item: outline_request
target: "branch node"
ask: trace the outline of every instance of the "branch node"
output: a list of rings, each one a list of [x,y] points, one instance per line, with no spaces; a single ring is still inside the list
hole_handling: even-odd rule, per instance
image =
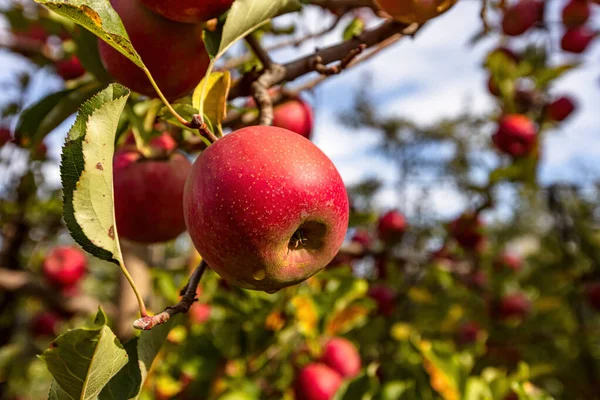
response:
[[[328,76],[340,74],[356,57],[366,49],[366,44],[361,44],[355,48],[350,50],[346,56],[342,58],[338,64],[328,67],[323,63],[322,57],[318,55],[314,56],[310,62],[312,68],[317,72],[322,75]]]

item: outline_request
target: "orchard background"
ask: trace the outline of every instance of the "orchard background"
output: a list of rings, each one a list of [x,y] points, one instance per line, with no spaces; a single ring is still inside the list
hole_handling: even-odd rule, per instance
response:
[[[116,0],[1,1],[0,67],[0,399],[466,399],[600,399],[600,248],[598,182],[600,76],[597,34],[600,9],[597,1],[575,0],[413,0],[307,0],[250,0],[189,2],[209,5],[177,22],[177,8],[186,1]],[[300,207],[290,199],[306,199],[298,181],[278,182],[288,165],[304,166],[297,175],[327,177],[326,193],[335,192],[337,181],[321,157],[315,171],[316,148],[301,136],[307,137],[333,161],[345,183],[350,204],[348,225],[344,212],[325,218],[326,234],[310,224],[286,236],[277,231]],[[247,227],[244,217],[228,219],[239,198],[235,191],[218,201],[182,188],[187,178],[207,187],[232,168],[254,168],[253,160],[265,161],[266,184],[297,187],[277,201],[258,200],[245,204],[248,215],[286,212],[290,217]],[[267,244],[251,255],[249,230],[282,235],[291,252],[309,254],[310,279],[291,277],[303,268],[274,267]],[[246,126],[256,133],[238,158],[226,153],[216,165],[208,158]],[[342,186],[311,213],[346,208]],[[196,204],[220,206],[200,219],[189,210]],[[262,126],[271,124],[297,133],[282,138]],[[328,236],[349,226],[341,248]],[[209,169],[189,166],[199,154]],[[246,267],[262,262],[267,269],[252,272]],[[218,230],[201,229],[209,218]],[[126,62],[116,48],[138,65]]]

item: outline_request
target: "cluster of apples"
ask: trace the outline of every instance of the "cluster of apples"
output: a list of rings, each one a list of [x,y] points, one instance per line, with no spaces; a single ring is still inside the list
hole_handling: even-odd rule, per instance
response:
[[[336,337],[327,341],[325,345],[321,356],[318,362],[309,363],[298,371],[294,388],[297,400],[328,400],[333,398],[345,379],[351,379],[357,376],[360,372],[362,365],[360,355],[355,345],[350,341],[341,337]]]

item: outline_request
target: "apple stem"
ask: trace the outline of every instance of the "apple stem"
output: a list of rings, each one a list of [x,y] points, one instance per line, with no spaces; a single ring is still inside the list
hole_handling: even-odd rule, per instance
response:
[[[203,275],[207,268],[207,263],[203,260],[194,271],[190,277],[187,283],[180,293],[182,297],[180,301],[175,305],[166,307],[164,311],[152,317],[144,315],[133,323],[134,328],[141,330],[150,330],[156,326],[165,323],[174,316],[181,313],[187,313],[196,300],[197,289]]]
[[[189,122],[179,115],[166,98],[161,91],[152,76],[150,72],[147,68],[142,68],[159,97],[165,105],[171,114],[183,125],[188,126]]]

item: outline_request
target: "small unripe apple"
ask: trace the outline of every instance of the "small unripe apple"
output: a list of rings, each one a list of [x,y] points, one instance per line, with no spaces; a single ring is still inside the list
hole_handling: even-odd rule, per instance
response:
[[[4,146],[4,145],[12,140],[12,136],[11,132],[8,128],[0,127],[0,148]]]
[[[85,276],[87,269],[87,259],[84,253],[78,248],[67,246],[58,246],[53,249],[44,260],[42,268],[45,279],[52,285],[60,287],[70,287],[78,283]]]
[[[502,297],[495,307],[495,313],[501,320],[516,319],[522,320],[530,313],[531,307],[531,303],[527,297],[522,293],[517,293]]]
[[[587,0],[572,0],[563,8],[562,15],[563,22],[566,27],[578,27],[584,25],[590,17],[590,8]]]
[[[78,57],[73,55],[66,59],[58,61],[55,65],[57,74],[65,80],[72,80],[77,79],[84,75],[86,71],[83,67]]]
[[[142,3],[152,11],[168,19],[179,22],[186,23],[198,23],[218,17],[229,9],[233,3],[233,0],[142,0]]]
[[[382,315],[387,316],[391,316],[395,309],[395,304],[397,295],[395,290],[388,286],[383,284],[379,284],[371,287],[368,292],[368,296],[374,300],[377,304],[378,312]]]
[[[465,324],[461,325],[456,334],[456,342],[462,345],[466,345],[475,343],[480,335],[481,331],[480,325],[476,322],[466,322]]]
[[[399,242],[406,231],[407,223],[405,218],[399,211],[393,210],[383,215],[378,222],[377,230],[379,239],[386,244],[395,244]]]
[[[38,314],[31,320],[30,327],[32,336],[36,338],[49,337],[55,337],[57,333],[58,324],[63,320],[59,315],[53,312],[49,311],[45,311]]]
[[[185,225],[182,202],[185,183],[191,169],[191,163],[183,154],[175,152],[163,159],[145,159],[137,150],[124,148],[115,154],[113,166],[114,170],[114,192],[115,216],[118,232],[120,237],[141,243],[156,243],[172,240],[185,231]]]
[[[537,143],[537,129],[533,122],[526,116],[518,114],[511,114],[503,117],[499,124],[497,132],[492,138],[495,145],[499,150],[514,157],[520,157],[529,155],[533,150]]]
[[[575,109],[575,101],[567,96],[562,96],[552,102],[548,107],[548,116],[551,120],[559,122],[563,121],[569,117]]]
[[[421,24],[443,13],[455,4],[457,0],[375,0],[376,4],[393,18],[398,21],[409,24],[415,22]]]
[[[561,40],[561,47],[564,51],[579,54],[583,53],[587,48],[591,42],[597,35],[597,33],[592,31],[588,28],[584,26],[580,27],[567,29]]]
[[[600,311],[600,282],[596,282],[592,283],[588,283],[585,287],[584,292],[588,302],[596,311]]]
[[[312,107],[306,102],[300,99],[293,99],[275,107],[274,110],[274,116],[272,125],[278,127],[283,128],[297,133],[310,140],[313,127],[313,114]]]
[[[357,229],[353,235],[351,239],[352,242],[358,243],[363,246],[363,247],[368,248],[372,245],[373,240],[370,233],[366,230],[362,229]]]
[[[512,36],[517,36],[523,34],[537,23],[541,18],[543,10],[543,3],[537,0],[520,0],[519,2],[508,8],[505,12],[502,23],[503,32],[507,35]]]
[[[504,271],[509,270],[515,272],[519,272],[522,268],[522,259],[516,255],[509,253],[504,252],[494,261],[494,269],[498,271]]]
[[[197,85],[204,75],[210,61],[202,40],[202,26],[198,24],[183,24],[170,21],[153,13],[142,5],[139,0],[111,0],[112,5],[119,15],[134,47],[151,73],[159,88],[168,99],[175,99],[183,96],[191,91]],[[102,61],[109,73],[117,80],[132,90],[148,96],[156,96],[155,90],[142,70],[120,53],[105,42],[99,39],[99,50]]]
[[[320,361],[339,373],[344,378],[354,378],[360,373],[361,365],[362,365],[359,353],[355,345],[345,338],[338,337],[329,340],[325,346]]]
[[[317,147],[305,138],[291,131],[276,127],[250,126],[239,130],[220,139],[201,154],[195,162],[185,188],[184,205],[186,225],[196,248],[212,269],[229,282],[245,288],[272,292],[301,282],[323,269],[335,256],[342,244],[348,225],[349,213],[348,198],[342,179],[330,159]]]
[[[483,231],[484,225],[478,215],[467,213],[465,213],[451,223],[449,227],[449,233],[463,249],[479,251],[484,244],[485,246],[485,236]]]
[[[318,363],[311,363],[302,368],[299,372],[295,384],[295,392],[297,400],[329,400],[333,398],[340,387],[342,383],[342,378],[339,373],[324,364]]]

